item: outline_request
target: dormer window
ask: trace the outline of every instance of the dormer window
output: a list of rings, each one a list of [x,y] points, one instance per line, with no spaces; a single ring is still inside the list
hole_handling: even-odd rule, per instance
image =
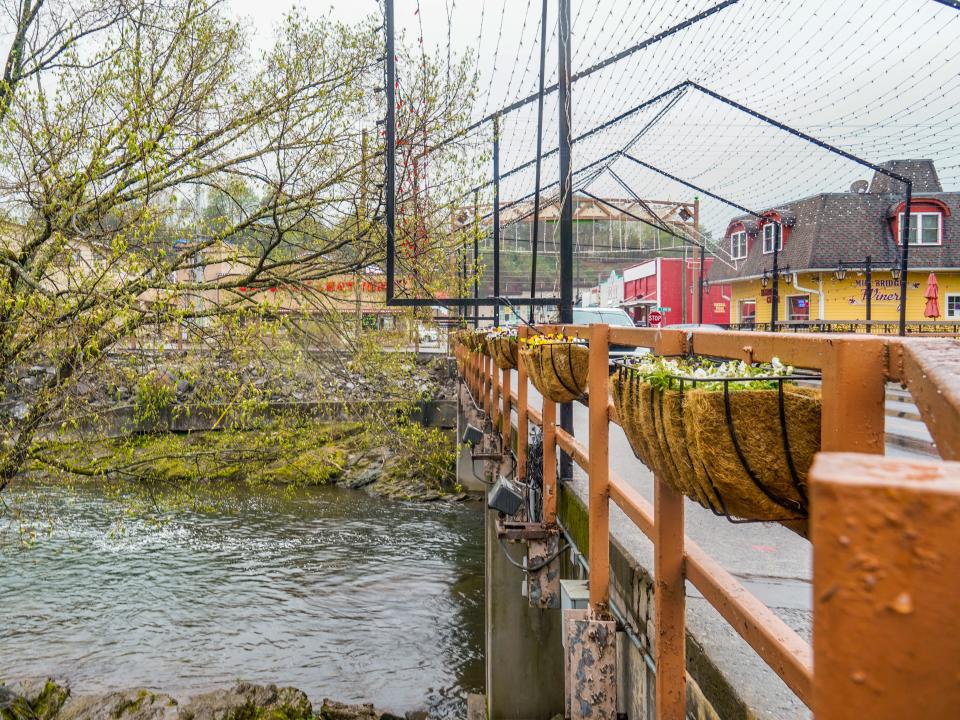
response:
[[[909,245],[913,246],[942,245],[942,214],[938,212],[912,212],[909,233]],[[904,213],[900,212],[898,216],[898,227],[902,227],[904,220]],[[898,245],[901,241],[901,237],[897,237]]]
[[[763,253],[768,254],[773,253],[775,240],[777,245],[777,252],[782,251],[783,247],[783,235],[780,231],[779,223],[773,222],[769,222],[763,225]]]
[[[951,213],[950,207],[942,201],[936,198],[914,198],[911,208],[911,218],[909,232],[909,246],[939,246],[943,244],[944,224],[944,218],[949,217]],[[901,230],[904,219],[905,203],[901,202],[897,205],[890,208],[888,216],[893,237],[898,245],[902,243]]]
[[[741,231],[732,234],[730,237],[731,249],[731,258],[734,260],[743,259],[747,257],[747,235],[745,231]]]

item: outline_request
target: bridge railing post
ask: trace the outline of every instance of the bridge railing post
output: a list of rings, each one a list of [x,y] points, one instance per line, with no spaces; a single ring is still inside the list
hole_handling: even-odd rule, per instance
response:
[[[588,382],[589,404],[589,462],[588,466],[589,498],[589,561],[590,571],[589,598],[592,617],[605,619],[608,613],[609,593],[609,419],[608,411],[609,384],[609,327],[598,323],[590,328]]]
[[[684,528],[684,497],[658,476],[654,477],[654,562],[655,588],[654,592],[655,618],[655,660],[657,670],[655,684],[655,720],[683,720],[686,716]]]
[[[609,328],[605,325],[593,325],[588,329],[589,351],[588,386],[589,436],[588,458],[585,464],[588,472],[589,607],[584,618],[577,610],[567,611],[565,626],[567,630],[567,673],[571,716],[573,720],[614,720],[617,716],[616,625],[609,612],[609,448],[608,443],[609,421]]]
[[[956,625],[960,610],[960,554],[956,540],[960,533],[960,463],[901,459],[850,453],[819,453],[811,470],[811,536],[813,552],[813,630],[814,676],[813,709],[816,720],[888,720],[956,717],[960,694],[956,671],[960,645]]]
[[[502,399],[501,428],[504,454],[509,454],[511,451],[511,432],[512,428],[511,405],[511,369],[505,368],[501,371],[502,375],[501,391]]]
[[[528,416],[527,412],[528,392],[528,382],[524,364],[521,358],[517,364],[517,385],[518,409],[517,438],[517,457],[518,461],[517,476],[522,482],[526,479],[526,460],[528,440]],[[527,329],[524,325],[518,329],[518,342],[527,336]]]
[[[557,457],[556,430],[557,404],[543,396],[542,406],[543,454],[542,483],[543,490],[542,507],[543,523],[549,525],[555,523],[557,518]]]
[[[500,394],[499,369],[493,361],[492,357],[488,357],[488,365],[491,387],[490,414],[495,433],[498,428],[498,423],[500,420]]]
[[[491,359],[488,355],[481,354],[481,385],[483,393],[483,406],[484,412],[489,418],[491,415],[491,384],[490,379],[489,366]]]

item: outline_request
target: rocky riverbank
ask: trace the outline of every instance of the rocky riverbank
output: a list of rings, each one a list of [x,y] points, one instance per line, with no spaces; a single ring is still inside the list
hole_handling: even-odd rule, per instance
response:
[[[390,427],[389,431],[364,423],[331,422],[300,418],[293,422],[274,421],[255,430],[228,429],[204,432],[143,434],[127,437],[64,443],[49,443],[38,450],[30,471],[47,476],[58,473],[69,479],[102,479],[188,489],[192,483],[208,487],[220,483],[242,482],[251,485],[336,485],[394,499],[429,501],[445,499],[459,500],[465,497],[455,482],[456,443],[451,433],[413,423]]]
[[[426,712],[408,712],[403,716],[377,711],[372,704],[350,704],[324,699],[319,707],[315,707],[305,693],[295,688],[240,683],[231,688],[199,694],[182,702],[166,694],[143,688],[138,688],[91,695],[74,696],[68,686],[48,679],[0,683],[0,720],[426,720]]]

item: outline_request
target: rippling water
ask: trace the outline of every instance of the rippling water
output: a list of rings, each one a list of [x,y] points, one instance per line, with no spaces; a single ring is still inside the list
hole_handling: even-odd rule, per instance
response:
[[[400,503],[371,498],[360,492],[321,488],[265,496],[240,493],[215,512],[178,512],[162,525],[127,519],[119,538],[109,532],[125,504],[88,487],[75,490],[35,488],[11,503],[44,507],[55,516],[52,533],[28,549],[19,545],[9,525],[0,537],[0,678],[51,675],[68,679],[77,693],[146,685],[181,698],[240,679],[297,686],[317,704],[324,696],[346,701],[367,701],[394,712],[429,708],[435,717],[461,717],[466,692],[480,692],[483,683],[482,616],[483,593],[482,514],[473,506]]]

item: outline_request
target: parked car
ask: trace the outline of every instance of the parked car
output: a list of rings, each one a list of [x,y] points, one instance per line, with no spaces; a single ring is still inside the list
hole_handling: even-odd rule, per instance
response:
[[[616,308],[587,307],[589,308],[573,308],[573,323],[578,325],[605,324],[612,326],[634,327],[634,322],[624,310]]]
[[[573,323],[578,325],[605,324],[612,327],[635,327],[633,320],[623,309],[616,308],[587,307],[589,308],[573,308]],[[644,355],[650,352],[648,348],[611,344],[609,354],[611,362],[627,357]]]
[[[419,329],[419,339],[422,344],[434,344],[438,342],[439,336],[437,329],[421,326]]]

